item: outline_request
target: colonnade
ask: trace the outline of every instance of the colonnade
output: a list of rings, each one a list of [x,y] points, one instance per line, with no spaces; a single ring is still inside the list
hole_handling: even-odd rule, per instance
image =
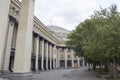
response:
[[[32,32],[32,43],[31,48],[32,46],[31,50],[32,54],[31,52],[31,58],[30,62],[31,60],[30,73],[31,71],[36,72],[38,72],[44,70],[51,70],[56,68],[56,66],[57,62],[56,64],[57,58],[56,60],[57,56],[56,56],[57,54],[57,49],[55,45],[56,44],[53,44],[38,34],[34,32]],[[7,75],[8,75],[9,72],[14,72],[14,65],[16,52],[15,52],[16,50],[15,45],[16,47],[17,34],[18,28],[16,31],[16,29],[18,26],[18,22],[14,17],[10,16],[9,15],[9,20],[8,24],[9,22],[8,29],[8,34],[6,40],[6,46],[4,60],[3,65],[3,69],[1,69],[2,73],[2,74]],[[15,47],[13,48],[12,49],[12,44]],[[55,54],[56,57],[54,57]],[[24,57],[23,55],[22,57]]]
[[[53,56],[56,56],[57,53],[55,53],[56,49],[56,46],[47,40],[42,37],[38,34],[34,32],[33,35],[33,44],[32,53],[36,54],[35,55],[35,59],[33,56],[32,59],[32,65],[31,63],[32,67],[32,69],[31,67],[32,71],[50,70],[53,69],[57,68],[56,67],[56,57]]]
[[[73,50],[66,47],[60,47],[58,48],[59,50],[58,54],[59,53],[60,53],[58,58],[60,58],[59,61],[59,67],[62,68],[76,68],[85,67],[85,63],[84,60],[85,62],[84,58],[81,58],[77,56],[75,56],[75,54]],[[61,52],[61,50],[62,50],[62,51]],[[63,57],[62,58],[62,56],[63,56]]]
[[[9,80],[32,80],[32,75],[31,71],[37,72],[45,70],[50,70],[61,67],[60,66],[60,60],[58,52],[59,47],[57,47],[56,43],[53,43],[50,41],[40,34],[34,31],[33,30],[33,17],[35,0],[22,0],[22,3],[20,11],[19,22],[12,16],[8,14],[9,12],[10,0],[2,0],[0,4],[1,9],[0,10],[0,49],[0,75],[1,73],[9,76]],[[65,68],[67,68],[67,53],[65,50]],[[74,65],[74,57],[72,60],[72,68]],[[11,74],[7,74],[10,72],[12,72]]]
[[[77,59],[73,60],[75,59],[70,60],[64,59],[66,60],[62,60],[66,63],[61,63],[59,64],[64,64],[66,66],[59,66],[62,68],[76,68],[85,67],[84,59],[83,61],[82,59],[82,63],[80,59]]]

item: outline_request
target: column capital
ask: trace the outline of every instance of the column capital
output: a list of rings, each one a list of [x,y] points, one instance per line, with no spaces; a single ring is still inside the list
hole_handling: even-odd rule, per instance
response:
[[[60,49],[59,48],[56,44],[56,49]]]
[[[46,41],[45,40],[44,38],[40,36],[40,40],[42,41]]]
[[[45,40],[45,43],[48,43],[48,40]]]
[[[33,31],[33,36],[36,38],[39,36],[38,33],[34,32]]]
[[[56,45],[52,44],[52,48],[53,47]]]
[[[51,45],[51,42],[48,42],[49,45]]]
[[[16,22],[17,22],[16,18],[12,17],[14,16],[9,16],[9,22],[15,23]]]
[[[57,47],[58,46],[54,45],[54,48],[57,49]]]

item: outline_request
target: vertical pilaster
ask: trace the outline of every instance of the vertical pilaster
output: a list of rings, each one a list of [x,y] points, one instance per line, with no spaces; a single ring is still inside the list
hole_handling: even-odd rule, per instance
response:
[[[57,68],[57,47],[55,45],[55,68]]]
[[[58,68],[58,58],[57,47],[56,48],[56,68]]]
[[[55,64],[56,56],[56,52],[55,52],[56,50],[56,46],[54,44],[53,49],[53,67],[55,70]]]
[[[4,62],[3,73],[5,74],[9,72],[8,68],[9,68],[10,57],[11,47],[13,34],[13,31],[16,19],[11,16],[9,18],[9,23],[8,28],[9,26],[8,31],[8,33],[6,45],[5,56]]]
[[[44,39],[41,39],[41,54],[42,58],[41,63],[41,69],[44,70]]]
[[[46,49],[46,54],[45,52],[46,56],[46,70],[48,70],[48,42],[45,43]]]
[[[52,62],[52,70],[54,67],[54,56],[53,58],[54,52],[54,46],[52,44],[51,48],[51,52]]]
[[[56,52],[57,56],[56,61],[56,67],[59,68],[60,66],[60,55],[58,53],[58,49],[60,48],[57,48]]]
[[[72,49],[72,68],[74,68],[74,53]]]
[[[88,62],[86,67],[89,67],[89,63]]]
[[[6,36],[8,25],[7,27],[8,23],[7,25],[8,21],[8,16],[9,10],[10,0],[4,0],[0,2],[0,72],[2,69],[2,63],[3,55],[5,47]]]
[[[83,67],[85,67],[85,61],[83,57]]]
[[[12,74],[11,75],[11,76],[9,80],[32,80],[32,74],[30,73],[31,63],[31,52],[32,38],[33,22],[34,5],[35,0],[22,0],[21,10],[20,14],[20,18],[19,23],[17,35],[16,50],[14,62],[14,71],[13,69],[14,73]]]
[[[63,49],[65,50],[65,68],[67,68],[67,49]]]
[[[35,71],[38,72],[39,71],[38,66],[38,60],[39,54],[38,56],[39,52],[39,35],[37,33],[35,36],[35,47],[36,45],[35,50],[36,57],[35,62]]]
[[[48,41],[48,67],[50,71],[50,43]]]

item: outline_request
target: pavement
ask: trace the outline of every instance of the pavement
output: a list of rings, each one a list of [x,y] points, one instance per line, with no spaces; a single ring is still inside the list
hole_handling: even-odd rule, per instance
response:
[[[43,72],[42,72],[39,74],[34,74],[33,76],[33,80],[107,80],[103,78],[98,78],[95,72],[90,72],[85,68],[80,68],[78,69],[62,69],[54,70]]]

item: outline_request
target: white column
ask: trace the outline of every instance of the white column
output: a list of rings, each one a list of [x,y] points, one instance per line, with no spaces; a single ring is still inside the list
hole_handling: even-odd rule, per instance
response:
[[[65,68],[67,68],[67,49],[63,49],[65,50]]]
[[[34,5],[35,0],[22,0],[21,10],[20,14],[20,18],[19,23],[17,35],[16,50],[14,62],[14,73],[28,73],[30,72],[31,64],[31,52],[32,38],[33,22]],[[14,77],[16,77],[15,75],[13,78],[15,79]],[[23,77],[19,77],[17,78],[21,78]]]
[[[14,18],[10,16],[10,17],[9,21],[10,19],[9,24],[8,35],[6,44],[5,57],[4,61],[4,65],[3,69],[4,73],[9,72],[8,68],[9,68],[10,55],[11,51],[11,46],[12,42],[13,32],[15,22],[15,18]]]
[[[58,68],[58,58],[57,47],[56,50],[56,68]]]
[[[46,49],[46,54],[45,52],[46,56],[46,70],[48,70],[48,42],[45,43]]]
[[[54,57],[53,59],[54,52],[54,48],[52,44],[51,49],[52,47],[52,53],[51,51],[52,56],[51,54],[52,60],[52,70],[54,67]]]
[[[72,49],[72,68],[74,68],[74,53]]]
[[[39,71],[38,66],[38,59],[39,55],[38,57],[39,51],[39,35],[37,33],[35,36],[35,45],[36,43],[35,47],[36,45],[35,50],[36,57],[35,64],[35,70],[38,71]]]
[[[60,68],[60,54],[58,52],[59,47],[58,49],[57,47],[57,62],[56,60],[57,64],[57,68]]]
[[[89,67],[89,63],[87,63],[87,67]]]
[[[50,52],[50,69],[52,69],[52,45],[50,44],[49,46],[50,50],[49,54]]]
[[[41,69],[44,70],[44,39],[42,39],[41,42],[41,54],[42,58],[41,63]]]
[[[56,68],[59,68],[59,61],[60,63],[59,59],[58,48],[56,48]]]
[[[54,44],[53,49],[53,67],[55,70],[55,64],[56,56],[56,52],[55,52],[56,50],[56,46]]]
[[[83,67],[85,67],[85,62],[83,57]]]
[[[72,68],[74,68],[74,58],[72,61]]]
[[[48,66],[50,70],[50,43],[48,43],[48,57],[49,61],[48,59]]]
[[[10,0],[1,0],[0,5],[0,70],[2,70],[2,63],[3,55],[5,48],[6,35],[8,26],[7,22],[8,24],[8,16],[9,10]]]
[[[57,68],[57,49],[55,45],[55,68]]]

